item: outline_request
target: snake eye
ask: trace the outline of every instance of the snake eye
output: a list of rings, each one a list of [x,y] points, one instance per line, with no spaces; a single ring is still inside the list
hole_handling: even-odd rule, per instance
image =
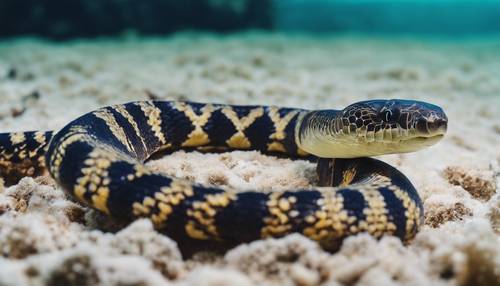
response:
[[[381,112],[381,117],[384,121],[388,122],[392,120],[393,114],[391,110],[387,109],[386,109]]]

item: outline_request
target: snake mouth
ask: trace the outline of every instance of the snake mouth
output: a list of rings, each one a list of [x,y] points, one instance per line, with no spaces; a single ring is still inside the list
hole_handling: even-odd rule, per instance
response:
[[[432,141],[432,142],[436,142],[440,140],[444,137],[445,134],[444,133],[442,134],[435,134],[431,135],[419,136],[403,139],[401,139],[402,142],[406,142],[406,143],[410,142],[415,143],[422,143]]]
[[[405,140],[401,140],[397,147],[399,151],[399,152],[404,153],[416,151],[436,144],[438,142],[443,138],[445,134],[441,134],[436,134],[406,138]]]

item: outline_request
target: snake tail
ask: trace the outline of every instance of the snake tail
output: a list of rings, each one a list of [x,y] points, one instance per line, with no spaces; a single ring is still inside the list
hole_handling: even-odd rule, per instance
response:
[[[50,131],[46,132],[38,131],[34,131],[30,132],[0,133],[0,177],[2,177],[7,185],[15,184],[20,178],[27,176],[35,177],[46,173],[45,154],[48,148],[48,145],[52,137],[54,132]]]

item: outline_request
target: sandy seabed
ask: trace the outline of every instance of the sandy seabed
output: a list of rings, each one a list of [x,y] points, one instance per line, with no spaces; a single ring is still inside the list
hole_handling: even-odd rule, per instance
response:
[[[448,40],[421,40],[405,38],[323,37],[289,36],[252,33],[224,37],[202,34],[183,33],[167,38],[130,38],[72,42],[60,44],[31,39],[17,39],[0,43],[0,131],[55,130],[82,114],[101,106],[148,98],[151,92],[161,99],[246,104],[268,104],[306,108],[342,108],[355,101],[378,98],[402,98],[428,101],[443,107],[449,118],[448,135],[437,145],[417,153],[385,156],[380,158],[395,166],[408,176],[420,193],[426,209],[425,226],[411,243],[405,246],[397,238],[387,237],[377,241],[366,234],[347,239],[339,252],[333,254],[323,251],[313,242],[299,235],[291,235],[281,239],[271,239],[238,246],[223,254],[201,252],[188,259],[182,257],[175,241],[154,231],[149,220],[139,220],[116,232],[103,231],[103,219],[94,212],[71,202],[49,177],[23,178],[16,186],[0,187],[0,285],[372,285],[500,285],[500,108],[500,38]],[[283,189],[315,185],[315,166],[307,162],[273,158],[254,152],[233,152],[221,154],[187,153],[181,151],[148,164],[169,174],[206,184],[227,185],[242,189]]]

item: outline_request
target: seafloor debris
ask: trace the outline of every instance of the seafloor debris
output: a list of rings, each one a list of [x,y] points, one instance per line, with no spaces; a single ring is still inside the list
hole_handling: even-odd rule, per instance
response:
[[[436,274],[442,282],[446,281],[450,284],[442,284],[444,285],[469,285],[482,286],[499,285],[500,277],[500,261],[498,258],[500,254],[500,250],[498,247],[500,239],[492,230],[487,220],[479,219],[473,219],[457,228],[458,224],[446,224],[438,230],[432,229],[427,229],[418,234],[411,248],[416,253],[423,259],[427,260],[428,265],[424,268],[428,271],[429,278]],[[415,285],[426,285],[428,284],[417,284]]]
[[[425,215],[425,224],[430,226],[436,228],[445,223],[449,221],[453,221],[462,220],[466,216],[472,216],[473,214],[471,209],[465,207],[463,203],[458,202],[453,205],[449,207],[447,206],[441,206],[433,208],[427,208]]]
[[[493,129],[497,134],[500,134],[500,124],[496,125],[495,126],[494,124]]]
[[[487,216],[489,219],[491,223],[493,230],[498,234],[500,234],[500,195],[496,195],[489,201],[490,207],[489,212],[488,210]]]
[[[452,166],[446,168],[443,172],[444,177],[448,180],[451,184],[460,186],[468,192],[475,198],[483,201],[487,201],[496,193],[496,188],[492,172],[481,170],[467,169],[463,167],[457,166]]]

